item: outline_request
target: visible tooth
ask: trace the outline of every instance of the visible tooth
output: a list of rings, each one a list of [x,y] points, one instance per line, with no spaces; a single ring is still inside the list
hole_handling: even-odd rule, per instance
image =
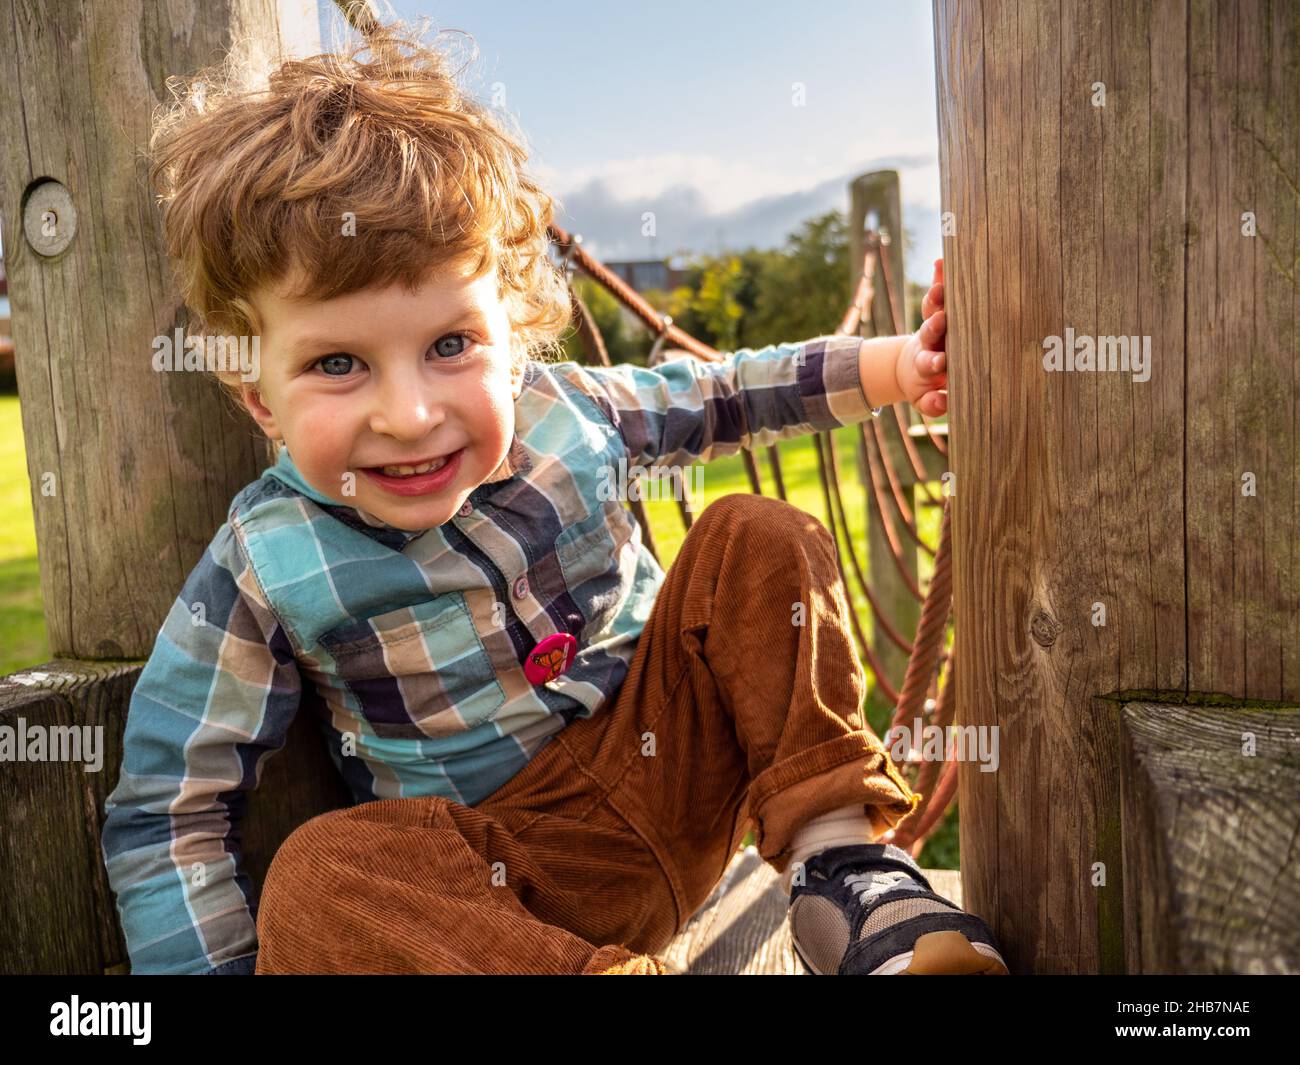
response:
[[[386,466],[381,469],[385,474],[391,476],[407,476],[427,472],[441,468],[446,462],[446,458],[441,458],[432,462],[414,466],[405,465],[395,466]]]

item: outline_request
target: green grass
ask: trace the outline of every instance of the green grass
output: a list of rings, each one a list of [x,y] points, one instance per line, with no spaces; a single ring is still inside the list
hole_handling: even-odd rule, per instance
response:
[[[0,393],[0,674],[14,672],[49,659],[37,560],[36,539],[17,395]],[[789,501],[827,523],[813,437],[802,437],[779,444],[783,476]],[[857,474],[855,444],[857,427],[851,426],[834,432],[843,503],[855,549],[870,580],[865,535],[867,503],[864,488]],[[676,502],[670,497],[645,501],[662,563],[666,568],[675,559],[685,535]],[[695,500],[697,512],[718,496],[751,490],[740,455],[718,459],[702,467],[704,498]],[[921,854],[922,865],[934,868],[958,868],[957,813],[954,805]],[[889,724],[890,708],[877,694],[871,678],[865,711],[868,722],[877,735],[883,735]],[[918,506],[921,534],[931,545],[938,542],[940,514],[937,508]],[[851,602],[869,632],[870,611],[845,554]],[[757,451],[756,456],[765,495],[777,495],[765,448]],[[921,555],[921,577],[929,579],[928,556]]]
[[[0,674],[8,674],[48,660],[49,654],[38,568],[35,529],[18,398],[14,392],[0,393]]]

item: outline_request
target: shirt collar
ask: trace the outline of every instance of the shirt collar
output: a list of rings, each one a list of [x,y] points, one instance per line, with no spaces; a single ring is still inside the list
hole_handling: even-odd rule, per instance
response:
[[[354,528],[376,534],[383,541],[400,541],[402,546],[426,532],[401,529],[388,524],[359,508],[340,503],[320,492],[307,482],[293,461],[286,446],[281,446],[275,464],[264,472],[263,476],[272,476],[318,504],[333,516]],[[523,445],[516,430],[506,455],[495,471],[470,493],[476,502],[492,494],[501,483],[532,470],[533,464],[527,448]]]

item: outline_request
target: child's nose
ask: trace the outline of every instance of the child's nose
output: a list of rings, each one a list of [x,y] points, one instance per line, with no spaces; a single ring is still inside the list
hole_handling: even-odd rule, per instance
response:
[[[445,418],[442,399],[435,394],[436,390],[426,381],[416,379],[391,379],[374,390],[369,425],[374,432],[402,439],[418,440],[423,438]]]

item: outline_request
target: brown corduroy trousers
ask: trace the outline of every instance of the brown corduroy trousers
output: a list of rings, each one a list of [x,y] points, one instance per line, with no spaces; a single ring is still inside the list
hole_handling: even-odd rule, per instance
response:
[[[861,802],[880,833],[898,823],[919,802],[863,720],[864,677],[849,628],[848,607],[829,532],[819,520],[780,499],[737,493],[718,498],[701,512],[668,571],[622,686],[612,703],[566,727],[502,788],[472,808],[441,797],[378,800],[317,816],[294,831],[273,858],[259,902],[257,973],[418,973],[655,974],[667,971],[656,956],[712,892],[752,821],[759,854],[780,872],[789,864],[791,835],[811,817]]]

